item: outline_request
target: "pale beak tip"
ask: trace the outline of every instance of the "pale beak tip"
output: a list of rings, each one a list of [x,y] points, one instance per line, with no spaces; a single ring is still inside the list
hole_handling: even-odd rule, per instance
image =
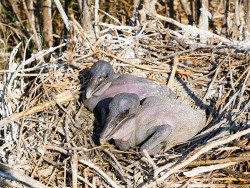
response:
[[[100,139],[100,144],[103,145],[105,144],[105,140],[101,138]]]
[[[92,96],[91,91],[87,91],[86,94],[86,99],[88,99]]]

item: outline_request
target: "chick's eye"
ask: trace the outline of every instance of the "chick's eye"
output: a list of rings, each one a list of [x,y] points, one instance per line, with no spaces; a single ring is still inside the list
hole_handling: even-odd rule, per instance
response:
[[[105,80],[108,76],[106,75],[99,77],[99,81],[101,81]]]
[[[99,80],[100,82],[104,80],[104,77],[100,77]]]
[[[124,115],[128,114],[129,112],[128,108],[127,110],[125,110],[121,113]]]

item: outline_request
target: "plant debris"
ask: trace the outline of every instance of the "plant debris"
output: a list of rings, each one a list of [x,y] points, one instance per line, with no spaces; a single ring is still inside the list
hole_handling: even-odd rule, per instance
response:
[[[182,186],[193,187],[250,187],[249,164],[250,150],[249,139],[250,131],[249,112],[250,102],[249,83],[250,68],[248,47],[239,43],[235,43],[223,37],[209,32],[205,32],[193,26],[188,26],[159,15],[148,13],[153,19],[143,25],[135,26],[118,26],[106,23],[99,23],[100,28],[98,41],[92,40],[92,35],[86,35],[80,25],[72,18],[70,40],[62,45],[38,52],[31,57],[16,64],[15,57],[20,45],[12,50],[8,70],[0,70],[3,80],[0,84],[1,92],[0,124],[1,130],[1,145],[0,149],[1,161],[0,169],[1,173],[1,181],[5,178],[5,185],[19,187],[26,185],[37,187],[70,187],[74,185],[89,187],[154,187],[158,186],[169,187],[178,187]],[[88,74],[87,69],[95,62],[102,59],[109,61],[117,72],[133,74],[139,76],[144,77],[172,88],[177,95],[179,100],[193,107],[207,109],[207,121],[205,129],[193,139],[155,156],[142,157],[137,147],[125,152],[118,150],[113,143],[105,145],[98,145],[98,135],[102,128],[102,122],[84,107],[81,100],[82,89],[88,81]],[[164,28],[162,22],[172,22],[181,29],[178,31]],[[58,57],[52,53],[65,44],[68,49]],[[204,44],[198,39],[200,34],[212,41],[209,46]],[[44,56],[49,53],[52,57],[47,64],[42,63]],[[37,62],[34,67],[33,61]]]

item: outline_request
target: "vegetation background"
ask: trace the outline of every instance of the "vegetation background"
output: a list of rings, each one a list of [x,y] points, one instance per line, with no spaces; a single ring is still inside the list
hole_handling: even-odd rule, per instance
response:
[[[250,35],[250,0],[128,0],[102,0],[0,0],[0,110],[0,186],[25,187],[26,185],[36,187],[109,187],[231,187],[250,187],[250,166],[249,119],[250,93],[249,84],[250,70],[249,57]],[[175,147],[168,151],[153,157],[142,157],[136,147],[126,152],[117,150],[113,144],[100,146],[93,141],[96,137],[94,127],[98,123],[92,114],[80,103],[80,87],[87,83],[84,70],[100,59],[108,60],[118,72],[143,76],[169,87],[176,91],[179,100],[185,101],[192,106],[207,106],[207,127],[194,140]]]

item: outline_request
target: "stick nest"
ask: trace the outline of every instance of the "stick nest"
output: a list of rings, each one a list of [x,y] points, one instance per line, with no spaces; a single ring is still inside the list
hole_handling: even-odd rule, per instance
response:
[[[71,187],[73,183],[87,187],[141,187],[178,187],[182,186],[193,187],[220,187],[233,186],[250,187],[249,166],[249,110],[249,57],[247,49],[243,45],[233,43],[223,38],[208,34],[207,39],[211,45],[204,45],[194,33],[186,33],[184,28],[179,32],[164,28],[160,22],[151,21],[140,27],[117,27],[111,24],[103,24],[100,29],[100,37],[96,42],[91,35],[86,34],[76,22],[72,21],[72,28],[66,52],[57,57],[55,52],[60,46],[41,51],[19,64],[15,63],[14,59],[19,46],[14,49],[9,62],[9,70],[2,71],[1,119],[1,161],[7,168],[1,167],[1,171],[9,175],[4,184],[20,187],[23,182],[28,184],[34,179],[33,186],[38,187],[42,184],[48,186],[64,186]],[[101,124],[94,115],[83,106],[81,99],[81,90],[86,84],[88,80],[87,69],[95,62],[102,59],[109,61],[117,72],[127,73],[147,78],[164,85],[171,87],[181,101],[194,107],[206,109],[207,115],[207,127],[191,141],[177,146],[170,150],[152,157],[142,157],[139,153],[137,148],[131,148],[128,152],[119,151],[112,143],[100,146],[97,141],[101,128]],[[46,54],[50,54],[50,59],[47,64],[43,63]]]

